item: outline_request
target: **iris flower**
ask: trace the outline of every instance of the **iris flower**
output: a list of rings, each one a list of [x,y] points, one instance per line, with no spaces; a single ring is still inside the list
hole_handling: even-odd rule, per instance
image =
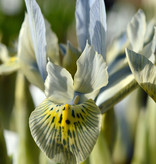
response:
[[[0,75],[7,75],[13,72],[18,70],[19,69],[19,65],[18,58],[15,56],[11,57],[11,56],[6,46],[1,43],[0,44],[0,62],[3,64],[0,64]]]
[[[52,159],[56,162],[65,163],[71,163],[82,162],[87,158],[96,142],[100,129],[100,122],[101,114],[100,110],[93,100],[89,98],[94,98],[97,94],[100,88],[106,85],[108,81],[107,69],[106,64],[103,59],[101,55],[96,53],[91,46],[87,44],[85,49],[81,55],[77,62],[77,71],[75,75],[73,80],[69,72],[65,69],[52,63],[49,61],[47,65],[47,69],[48,75],[45,82],[45,93],[47,97],[31,114],[29,122],[32,136],[33,136],[35,141],[42,151],[44,151],[48,157]]]
[[[58,163],[79,163],[83,161],[88,157],[96,142],[100,129],[101,114],[100,110],[93,100],[94,100],[101,88],[108,84],[108,78],[107,67],[104,58],[104,52],[102,47],[105,39],[100,33],[104,34],[103,28],[103,24],[100,24],[101,19],[101,16],[99,12],[104,5],[103,0],[93,1],[88,1],[88,3],[83,3],[86,1],[78,0],[77,3],[77,27],[78,37],[80,40],[85,39],[85,47],[81,44],[80,46],[82,53],[76,62],[77,70],[73,77],[66,69],[53,63],[49,58],[47,63],[46,50],[46,38],[45,34],[46,32],[44,19],[42,15],[39,7],[35,0],[26,0],[27,12],[28,10],[29,21],[32,38],[38,69],[41,75],[44,85],[46,98],[32,113],[29,120],[30,131],[36,143],[40,148],[49,158]],[[83,5],[89,9],[89,4],[91,4],[90,9],[86,11],[85,15],[90,15],[90,18],[94,18],[97,11],[97,18],[100,16],[100,19],[95,19],[95,22],[88,18],[88,25],[83,23],[83,29],[79,28],[81,23],[84,22],[80,9]],[[87,35],[84,33],[87,29],[89,24],[90,27]],[[97,29],[95,31],[91,30],[93,28]]]

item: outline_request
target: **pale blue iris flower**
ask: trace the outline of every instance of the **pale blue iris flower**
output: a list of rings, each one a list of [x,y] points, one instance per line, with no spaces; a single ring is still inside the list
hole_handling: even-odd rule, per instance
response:
[[[93,100],[95,99],[100,89],[108,84],[108,76],[106,64],[104,60],[105,56],[105,43],[106,21],[105,8],[103,0],[89,0],[88,2],[81,0],[77,0],[76,9],[77,33],[80,46],[82,53],[76,62],[77,68],[75,75],[72,77],[70,73],[64,68],[53,63],[50,59],[48,60],[46,56],[46,34],[45,23],[40,9],[35,0],[25,0],[27,8],[33,44],[38,67],[42,78],[44,82],[46,99],[33,111],[30,117],[29,122],[31,133],[36,143],[47,156],[56,162],[63,163],[79,163],[85,160],[89,155],[95,144],[100,131],[100,126],[101,114],[100,110]]]

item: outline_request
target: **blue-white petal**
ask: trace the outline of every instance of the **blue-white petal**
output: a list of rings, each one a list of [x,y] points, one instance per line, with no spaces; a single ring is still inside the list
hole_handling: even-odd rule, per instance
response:
[[[77,61],[77,71],[74,77],[74,90],[78,92],[86,94],[89,93],[94,92],[107,85],[108,81],[108,75],[106,63],[101,55],[94,51],[93,47],[88,44],[87,43],[85,49]]]
[[[25,18],[20,30],[18,41],[18,52],[17,54],[19,59],[20,67],[21,70],[29,81],[31,83],[36,86],[42,90],[44,90],[44,83],[41,76],[36,60],[33,46],[31,34],[29,23],[28,15],[26,14],[25,13]]]
[[[106,16],[104,0],[91,0],[92,4],[90,12],[90,21],[89,32],[91,41],[91,45],[93,46],[95,51],[96,51],[104,57],[105,60],[106,44]]]
[[[104,59],[105,58],[105,54],[106,46],[105,48],[106,42],[105,44],[106,36],[106,18],[105,5],[103,0],[87,0],[89,1],[83,0],[77,0],[76,7],[76,27],[79,44],[82,51],[84,50],[86,43],[87,39],[88,41],[88,43],[91,44],[98,53],[103,55]]]
[[[35,54],[38,66],[42,77],[45,82],[45,80],[47,75],[46,70],[46,34],[44,18],[43,17],[40,8],[36,2],[35,0],[25,0],[26,5],[29,17],[29,21],[31,32]]]
[[[144,44],[144,40],[146,29],[146,18],[144,13],[143,10],[140,9],[134,16],[128,25],[127,30],[127,35],[130,42],[131,49],[136,52],[138,52],[142,50]]]
[[[75,12],[76,20],[76,28],[77,32],[78,40],[81,50],[84,50],[86,43],[87,39],[90,45],[91,44],[89,36],[89,32],[90,16],[90,12],[89,14],[90,9],[89,4],[90,0],[77,0],[76,5],[76,14]]]
[[[48,61],[47,68],[48,75],[45,82],[45,95],[50,98],[53,102],[58,104],[69,103],[72,101],[74,94],[73,84],[73,80],[71,75],[66,69],[54,64]]]

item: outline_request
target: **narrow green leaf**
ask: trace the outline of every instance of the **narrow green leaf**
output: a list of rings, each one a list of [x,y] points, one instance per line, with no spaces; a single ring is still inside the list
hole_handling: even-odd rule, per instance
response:
[[[16,123],[17,130],[19,137],[18,152],[17,159],[17,163],[28,164],[35,164],[39,163],[39,150],[34,141],[33,140],[32,135],[31,137],[28,121],[29,123],[29,118],[30,114],[34,108],[34,106],[29,90],[29,85],[25,79],[24,75],[20,72],[17,75],[16,83],[15,100],[15,104],[14,108]]]
[[[147,124],[148,128],[147,126],[148,130],[148,141],[149,153],[150,163],[155,163],[156,159],[156,127],[155,129],[156,121],[156,103],[149,97],[148,96],[147,107]]]
[[[103,113],[110,109],[117,103],[120,101],[127,95],[135,89],[136,89],[138,85],[136,81],[130,71],[128,65],[127,65],[123,67],[122,68],[115,72],[109,77],[109,81],[108,85],[101,90],[97,98],[96,103],[99,107],[100,105],[101,112]]]
[[[143,110],[141,110],[139,114],[138,122],[136,128],[136,133],[134,147],[134,153],[132,161],[132,164],[139,163],[147,163],[149,162],[147,158],[147,132],[146,117],[147,119],[146,114],[147,113]]]

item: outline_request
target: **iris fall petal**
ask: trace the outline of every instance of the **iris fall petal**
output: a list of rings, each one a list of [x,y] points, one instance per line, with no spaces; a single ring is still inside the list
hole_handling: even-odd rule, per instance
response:
[[[100,109],[96,105],[93,100],[90,99],[82,104],[76,105],[67,105],[69,104],[61,105],[57,105],[53,103],[50,99],[45,99],[32,113],[30,117],[29,122],[31,133],[34,139],[37,144],[46,155],[54,161],[58,163],[70,164],[79,163],[83,161],[88,157],[96,142],[100,129],[100,119],[101,121]]]

